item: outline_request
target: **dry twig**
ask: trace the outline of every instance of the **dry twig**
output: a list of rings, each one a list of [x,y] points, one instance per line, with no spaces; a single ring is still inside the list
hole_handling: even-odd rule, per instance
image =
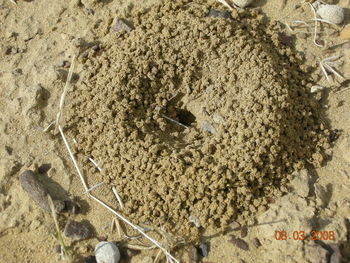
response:
[[[59,107],[59,112],[57,113],[56,122],[56,127],[55,132],[57,132],[57,127],[59,127],[61,118],[62,118],[63,112],[64,103],[66,94],[68,90],[73,73],[74,68],[75,56],[73,56],[72,60],[68,74],[66,82],[64,88],[63,93],[62,91]]]

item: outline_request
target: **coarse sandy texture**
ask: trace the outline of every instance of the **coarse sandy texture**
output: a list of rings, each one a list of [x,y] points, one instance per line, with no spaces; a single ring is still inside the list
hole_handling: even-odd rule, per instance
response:
[[[59,214],[59,223],[62,231],[69,218],[81,222],[89,222],[94,234],[92,238],[77,242],[65,238],[65,242],[82,263],[82,257],[93,254],[94,246],[102,239],[113,241],[121,240],[116,231],[110,232],[113,215],[83,195],[83,188],[59,137],[42,131],[56,117],[61,93],[72,56],[81,54],[102,42],[107,52],[112,40],[116,38],[110,30],[114,17],[130,19],[134,17],[132,9],[149,8],[159,0],[131,1],[118,0],[110,1],[84,0],[50,1],[45,0],[19,1],[16,6],[8,0],[0,0],[0,115],[0,262],[62,262],[59,255],[54,248],[58,243],[54,236],[55,232],[52,217],[37,206],[23,190],[18,179],[20,174],[27,169],[39,170],[38,178],[56,200],[75,199],[81,206],[82,213],[77,215]],[[250,248],[245,252],[228,241],[227,232],[221,232],[216,228],[206,231],[200,240],[209,243],[209,256],[203,262],[295,262],[299,263],[328,262],[330,256],[334,258],[335,252],[339,247],[346,263],[350,261],[349,232],[350,201],[348,196],[350,184],[349,177],[350,148],[349,135],[350,127],[349,110],[350,94],[348,81],[342,81],[330,73],[330,83],[326,80],[319,68],[319,60],[336,55],[343,56],[333,65],[346,79],[350,78],[349,43],[336,37],[344,25],[335,27],[323,24],[318,39],[323,41],[324,48],[315,47],[311,34],[297,31],[312,32],[312,22],[309,27],[299,26],[293,34],[285,28],[278,29],[293,37],[291,44],[296,51],[305,56],[305,61],[294,61],[295,66],[310,67],[311,76],[304,81],[316,80],[315,84],[325,87],[323,91],[312,95],[320,102],[325,113],[323,121],[330,124],[332,130],[339,129],[341,133],[332,150],[325,151],[330,158],[323,167],[315,169],[307,165],[308,171],[294,174],[292,184],[285,184],[288,194],[270,199],[269,210],[256,217],[256,223],[248,225],[248,234],[243,238]],[[204,97],[195,98],[187,96],[186,94],[176,100],[169,100],[176,92],[166,93],[168,103],[161,112],[177,119],[176,108],[186,109],[195,115],[196,119],[187,133],[158,116],[154,121],[154,130],[162,143],[171,143],[158,135],[164,134],[159,124],[163,123],[166,128],[179,129],[179,137],[189,144],[200,139],[190,140],[189,134],[199,134],[205,142],[222,135],[222,127],[231,123],[223,104],[218,103],[219,112],[208,112],[210,117],[202,115],[202,106],[207,104]],[[256,0],[248,10],[261,9],[268,19],[286,22],[293,20],[311,20],[313,16],[309,6],[295,7],[300,1]],[[286,230],[292,237],[293,231],[308,231],[312,230],[335,231],[335,240],[305,241],[289,239],[281,242],[274,238],[275,231]],[[79,89],[87,80],[85,64],[104,59],[91,54],[86,62],[78,60],[74,72],[73,84]],[[93,165],[80,154],[79,163],[84,165],[84,174],[90,187],[108,177],[106,173],[93,173]],[[92,191],[118,210],[118,204],[111,193],[110,184],[105,184]],[[135,263],[152,262],[159,251],[150,250],[123,261]],[[346,8],[344,26],[350,21],[348,0],[330,1]],[[201,129],[203,120],[209,122],[216,131],[216,135],[205,134]],[[188,262],[190,257],[181,250],[173,253],[183,262]],[[204,2],[220,10],[228,10],[214,1]],[[216,101],[217,87],[207,96]],[[98,156],[92,156],[104,168],[104,160]],[[276,51],[282,53],[286,51],[275,42]],[[221,64],[220,72],[230,71],[225,65]],[[240,230],[229,232],[240,238]],[[67,97],[72,102],[72,94],[70,89]],[[165,240],[155,236],[163,245]],[[260,240],[261,246],[257,246],[256,237]],[[227,83],[226,78],[217,82]],[[73,145],[72,136],[67,139]],[[273,47],[264,47],[267,51]],[[118,183],[112,178],[111,183]]]
[[[296,169],[303,168],[307,162],[320,166],[323,161],[322,149],[329,148],[329,132],[319,120],[320,107],[310,92],[309,75],[300,68],[301,60],[296,57],[290,49],[282,46],[278,40],[279,27],[274,23],[265,22],[264,17],[257,12],[242,11],[233,13],[234,19],[218,19],[207,17],[210,6],[204,5],[202,1],[172,1],[166,4],[154,5],[149,11],[135,12],[129,18],[135,29],[128,33],[120,33],[103,42],[97,51],[90,53],[88,59],[82,59],[84,69],[83,82],[76,85],[67,114],[67,128],[71,137],[75,138],[83,154],[103,162],[102,180],[115,184],[125,204],[125,214],[137,222],[160,226],[174,234],[193,239],[194,235],[189,229],[198,229],[198,224],[206,228],[213,225],[226,227],[234,218],[254,223],[252,215],[263,211],[270,199],[284,192],[290,174]],[[166,116],[187,126],[183,127],[166,119]]]

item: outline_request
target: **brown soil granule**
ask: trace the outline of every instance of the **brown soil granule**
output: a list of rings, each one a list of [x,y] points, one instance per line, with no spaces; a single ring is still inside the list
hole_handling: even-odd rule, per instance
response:
[[[303,62],[288,46],[279,44],[279,24],[265,21],[264,16],[257,11],[233,11],[229,19],[208,17],[210,7],[203,1],[189,1],[168,1],[143,11],[134,10],[129,18],[134,28],[131,32],[110,33],[102,42],[99,52],[91,53],[80,61],[84,64],[85,70],[70,97],[70,104],[67,111],[67,129],[69,134],[77,140],[83,154],[103,162],[101,175],[103,179],[115,185],[125,205],[123,213],[137,223],[147,223],[163,227],[167,230],[183,236],[194,235],[197,226],[225,226],[232,220],[250,221],[255,214],[264,210],[269,200],[285,192],[290,173],[308,163],[319,165],[323,160],[322,150],[329,147],[328,138],[329,131],[319,122],[319,106],[310,95],[309,76],[300,66]],[[90,177],[92,170],[89,164],[85,163],[85,168],[90,170]],[[223,9],[222,5],[214,5],[215,9]],[[169,118],[182,124],[173,123]]]

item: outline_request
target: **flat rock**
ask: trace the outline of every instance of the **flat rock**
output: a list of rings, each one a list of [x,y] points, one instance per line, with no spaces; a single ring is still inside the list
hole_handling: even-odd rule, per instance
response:
[[[133,29],[129,24],[128,22],[123,19],[115,18],[110,29],[111,32],[129,32]]]
[[[23,189],[36,204],[44,210],[48,212],[51,212],[51,210],[48,199],[48,194],[44,186],[39,180],[38,176],[34,172],[30,170],[26,170],[20,175],[19,180],[21,185]],[[56,212],[59,213],[63,211],[65,207],[65,205],[63,201],[55,200],[53,200],[54,207]]]
[[[201,243],[198,248],[198,253],[203,257],[207,257],[208,255],[208,244],[206,243]]]
[[[81,222],[78,222],[70,219],[66,224],[64,231],[65,236],[70,238],[74,240],[82,240],[87,238],[90,237],[90,230],[87,225]]]
[[[210,9],[208,14],[207,17],[217,18],[221,18],[226,19],[232,18],[231,14],[227,11],[216,10],[214,9]]]

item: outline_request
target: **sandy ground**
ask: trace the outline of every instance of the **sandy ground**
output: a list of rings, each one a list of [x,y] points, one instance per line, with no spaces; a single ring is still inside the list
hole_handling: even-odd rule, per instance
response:
[[[54,236],[54,223],[51,215],[40,209],[21,188],[18,178],[23,170],[40,168],[43,182],[53,197],[75,199],[82,206],[82,213],[75,215],[61,215],[59,221],[62,229],[69,216],[77,221],[87,221],[93,232],[92,238],[78,242],[67,239],[67,243],[82,262],[84,257],[92,254],[98,239],[108,238],[110,242],[116,239],[116,233],[110,233],[110,226],[113,216],[107,211],[83,195],[83,189],[60,138],[43,131],[56,117],[60,96],[68,70],[67,61],[80,52],[82,42],[96,43],[109,32],[110,25],[114,17],[123,15],[131,4],[141,4],[137,1],[97,1],[91,0],[53,1],[49,3],[43,0],[19,1],[17,6],[8,0],[0,0],[0,19],[2,25],[0,29],[0,139],[0,262],[59,262],[59,255],[53,248],[58,244]],[[340,131],[340,135],[331,151],[326,152],[330,158],[324,167],[315,170],[311,167],[297,174],[290,186],[289,194],[271,201],[270,210],[258,216],[256,224],[248,226],[248,235],[243,238],[249,246],[249,250],[242,250],[228,241],[228,233],[208,231],[202,240],[209,243],[209,255],[202,262],[334,262],[339,262],[339,252],[343,254],[343,262],[350,262],[350,223],[349,174],[350,150],[350,122],[348,117],[350,96],[349,81],[340,80],[331,75],[328,83],[319,69],[318,61],[329,56],[342,55],[335,67],[346,79],[350,78],[349,44],[337,37],[341,27],[325,26],[320,37],[327,47],[319,48],[313,44],[312,37],[304,34],[295,34],[295,48],[306,55],[306,64],[315,68],[314,74],[319,80],[318,85],[326,88],[321,92],[315,93],[323,103],[326,113],[324,121],[329,122],[332,128]],[[264,0],[255,2],[255,7],[262,8],[268,18],[284,22],[294,20],[308,20],[313,17],[308,7],[295,9],[296,1]],[[131,262],[152,262],[158,251],[153,250],[142,253],[132,258]],[[334,232],[334,240],[312,240],[316,232],[311,231]],[[335,2],[346,9],[345,25],[350,22],[349,1],[341,0]],[[294,231],[304,231],[308,240],[293,240]],[[286,231],[287,240],[276,240],[275,231]],[[187,254],[177,253],[183,262],[189,262]],[[74,72],[78,76],[84,69],[78,64]],[[96,189],[96,193],[109,190],[106,185]],[[142,5],[148,6],[157,0],[143,1]],[[231,231],[235,235],[240,236],[240,231]],[[260,246],[256,245],[255,237],[259,239]],[[88,179],[92,186],[95,179]]]

